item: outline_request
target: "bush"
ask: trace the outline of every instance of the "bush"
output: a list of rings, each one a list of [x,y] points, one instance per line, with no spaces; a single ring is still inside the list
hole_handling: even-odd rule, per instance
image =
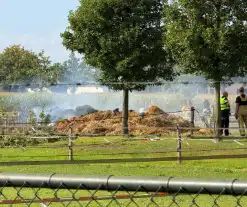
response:
[[[14,147],[14,146],[19,147],[24,147],[28,145],[36,145],[40,143],[42,143],[43,142],[36,139],[33,139],[29,137],[25,136],[0,136],[0,147],[5,147],[9,146]]]

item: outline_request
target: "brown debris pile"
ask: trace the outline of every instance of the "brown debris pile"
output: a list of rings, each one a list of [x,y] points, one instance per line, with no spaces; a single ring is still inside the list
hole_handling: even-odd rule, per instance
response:
[[[55,128],[56,131],[60,133],[67,133],[70,125],[71,125],[73,133],[78,133],[88,135],[120,135],[122,131],[122,113],[115,114],[111,111],[98,111],[98,112],[81,117],[75,117],[70,120],[66,120],[58,122]],[[155,106],[151,106],[141,119],[137,112],[133,111],[129,111],[129,134],[143,134],[158,135],[169,134],[176,131],[177,123],[181,127],[189,127],[190,123],[181,117],[169,114],[166,113],[159,108]]]
[[[213,134],[215,132],[211,129],[201,129],[196,133],[198,134],[205,135],[209,134]]]

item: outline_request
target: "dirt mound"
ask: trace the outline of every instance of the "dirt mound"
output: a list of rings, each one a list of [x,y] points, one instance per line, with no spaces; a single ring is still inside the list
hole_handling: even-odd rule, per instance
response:
[[[73,133],[77,133],[91,135],[95,134],[100,135],[117,135],[121,134],[122,128],[122,113],[115,114],[111,111],[100,111],[81,117],[75,117],[71,119],[58,122],[55,127],[55,130],[60,133],[67,133],[70,125],[71,125]],[[157,135],[168,134],[176,131],[177,123],[182,127],[189,127],[190,123],[182,118],[178,116],[172,115],[166,113],[156,106],[151,106],[141,119],[137,112],[133,111],[129,111],[129,122],[128,122],[130,134],[144,134]]]
[[[167,114],[162,110],[158,107],[156,106],[152,106],[148,108],[147,113],[150,114],[164,114],[169,115]]]

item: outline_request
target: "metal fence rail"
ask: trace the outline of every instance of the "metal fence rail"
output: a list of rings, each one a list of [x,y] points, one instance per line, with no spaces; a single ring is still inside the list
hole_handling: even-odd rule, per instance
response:
[[[243,181],[235,179],[231,180],[191,179],[167,177],[131,177],[103,176],[62,175],[56,174],[26,174],[0,173],[0,206],[6,205],[11,206],[73,206],[148,206],[226,206],[247,206],[247,181]]]

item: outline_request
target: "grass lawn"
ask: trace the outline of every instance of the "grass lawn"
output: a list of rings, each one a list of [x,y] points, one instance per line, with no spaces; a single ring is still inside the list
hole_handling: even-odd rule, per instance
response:
[[[6,172],[29,173],[56,173],[98,175],[133,176],[160,176],[194,178],[228,178],[247,179],[247,164],[246,159],[222,159],[220,160],[210,160],[188,161],[183,161],[182,165],[177,164],[177,161],[161,162],[123,163],[106,164],[60,165],[24,166],[0,166],[0,172]],[[176,156],[177,152],[165,152],[168,150],[176,150],[177,140],[172,138],[166,139],[159,141],[149,141],[139,140],[134,141],[123,139],[119,137],[96,137],[94,138],[80,138],[74,141],[75,149],[74,147],[75,160],[129,158],[162,157],[167,157]],[[183,150],[188,151],[181,153],[185,156],[212,155],[247,154],[245,147],[247,140],[241,140],[240,143],[244,145],[242,146],[232,140],[215,143],[209,140],[190,140],[183,142],[182,146]],[[4,148],[0,149],[1,162],[15,161],[42,160],[63,160],[68,159],[68,148],[28,148],[20,149]],[[236,199],[225,195],[224,199],[218,201],[219,206],[234,206]],[[212,206],[213,199],[208,196],[201,196],[197,202],[199,206]],[[178,203],[182,206],[190,206],[192,199],[187,196],[178,197]],[[157,202],[161,206],[167,206],[171,201],[171,197],[165,198],[156,198]],[[42,147],[61,145],[67,146],[67,140],[41,145],[37,147]],[[8,199],[14,198],[17,193],[12,189],[7,189],[4,193],[8,195]],[[148,199],[137,199],[139,206],[147,206]],[[35,194],[28,189],[25,193],[22,189],[23,197],[31,197]],[[42,196],[47,196],[52,194],[45,190],[39,193]],[[60,191],[62,196],[69,196],[67,191]],[[102,205],[106,205],[109,201],[101,201]],[[54,203],[52,206],[62,206],[64,205]],[[88,206],[98,206],[95,202]],[[213,149],[217,151],[199,151],[202,150],[211,150]],[[75,203],[70,206],[80,206]],[[40,206],[38,203],[30,206]],[[111,206],[118,206],[114,202]],[[18,204],[14,206],[26,206]]]
[[[97,174],[131,175],[154,176],[199,177],[216,178],[237,178],[242,179],[246,178],[245,174],[247,170],[247,163],[245,159],[225,159],[223,160],[210,160],[188,161],[183,161],[182,165],[178,165],[176,161],[162,162],[134,163],[97,164],[75,165],[63,165],[62,167],[58,165],[44,166],[0,166],[1,172],[37,172],[54,173]],[[80,138],[74,141],[74,160],[82,160],[128,158],[161,157],[167,157],[176,156],[177,140],[172,138],[159,141],[151,141],[124,139],[117,137],[96,137],[92,138]],[[0,151],[1,162],[37,160],[35,161],[48,160],[64,160],[68,159],[68,155],[67,140],[54,143],[49,143],[37,146],[22,148],[1,148]],[[214,144],[211,140],[189,140],[182,143],[182,150],[187,151],[182,153],[183,156],[213,155],[247,154],[245,147],[247,140],[238,141],[245,146],[242,146],[232,140],[228,140]],[[46,148],[44,147],[59,146],[65,146],[62,148]],[[173,152],[166,152],[168,151],[175,151]]]

